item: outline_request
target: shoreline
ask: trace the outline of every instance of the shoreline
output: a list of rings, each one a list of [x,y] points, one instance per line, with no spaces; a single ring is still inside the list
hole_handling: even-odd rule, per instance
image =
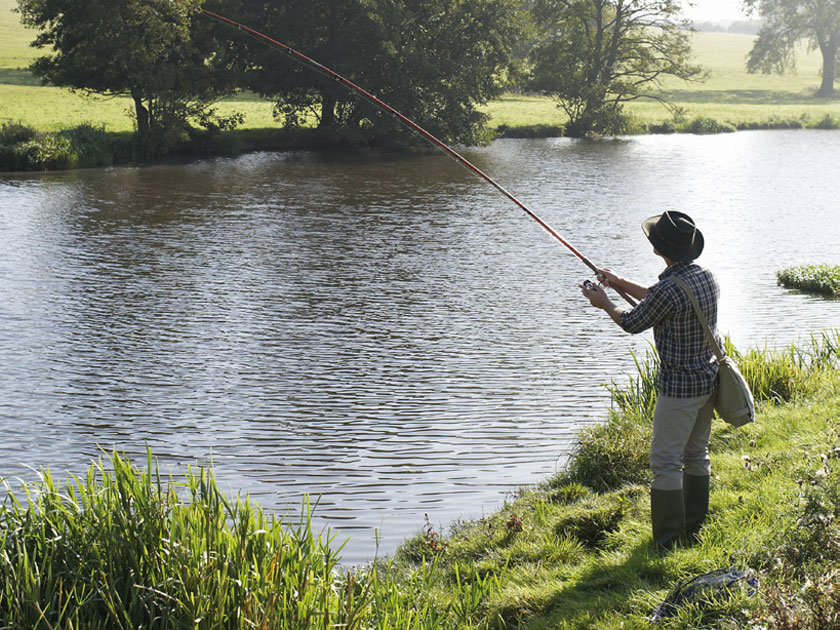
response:
[[[138,155],[136,138],[126,132],[111,132],[89,125],[84,125],[59,131],[43,132],[19,123],[7,123],[0,131],[0,173],[15,173],[40,172],[114,166],[146,166],[219,157],[235,157],[255,152],[269,151],[274,152],[298,151],[335,152],[349,155],[362,150],[375,149],[405,154],[435,147],[405,146],[386,146],[371,144],[355,144],[343,130],[253,128],[220,132],[193,131],[189,140],[168,154],[144,158]],[[621,137],[676,134],[701,135],[767,130],[840,130],[840,118],[826,114],[822,119],[808,123],[801,119],[782,120],[770,119],[764,123],[748,122],[735,125],[710,118],[698,117],[678,123],[667,121],[660,124],[645,125],[636,132]],[[510,126],[503,124],[490,131],[489,143],[499,139],[535,139],[564,137],[563,125],[535,124]],[[584,142],[591,139],[573,138]]]

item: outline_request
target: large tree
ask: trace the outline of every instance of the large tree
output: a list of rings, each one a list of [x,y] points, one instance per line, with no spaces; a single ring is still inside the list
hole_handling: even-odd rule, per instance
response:
[[[240,0],[242,14],[265,33],[319,61],[369,91],[434,134],[451,141],[474,142],[480,134],[487,117],[475,107],[499,94],[514,63],[512,51],[520,34],[520,0],[292,0],[268,4],[260,0]],[[255,44],[248,52],[248,86],[256,92],[277,99],[276,114],[289,125],[300,125],[307,117],[315,117],[321,129],[342,129],[361,136],[363,141],[406,142],[415,140],[400,125],[339,85],[271,50]]]
[[[143,141],[151,135],[165,133],[185,124],[190,117],[206,119],[209,104],[231,86],[219,69],[222,65],[211,23],[170,0],[18,0],[18,9],[25,25],[40,31],[32,45],[50,50],[49,54],[39,57],[31,66],[32,71],[46,83],[103,95],[128,95],[133,100],[138,134]]]
[[[592,133],[619,133],[625,130],[626,119],[622,104],[635,99],[644,98],[654,99],[668,105],[661,88],[661,79],[671,76],[687,80],[701,77],[702,70],[692,63],[689,37],[678,0],[534,0],[533,14],[540,34],[531,55],[532,67],[531,87],[554,98],[569,118],[565,133],[572,136],[582,136]]]
[[[807,39],[812,50],[818,48],[822,55],[822,81],[816,96],[831,97],[835,94],[834,84],[836,77],[837,55],[840,44],[840,2],[836,0],[744,0],[744,7],[761,18],[762,26],[747,59],[747,71],[769,74],[774,71],[780,73],[793,69],[795,64],[794,51],[796,46],[803,38]]]

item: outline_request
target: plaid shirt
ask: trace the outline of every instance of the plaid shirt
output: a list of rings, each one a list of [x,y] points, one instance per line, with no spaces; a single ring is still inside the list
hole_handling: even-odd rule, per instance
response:
[[[649,288],[646,296],[633,310],[621,312],[621,327],[629,333],[638,333],[653,326],[654,338],[660,361],[658,390],[661,395],[678,398],[698,397],[709,394],[715,389],[718,369],[716,356],[705,338],[702,326],[686,293],[669,277],[678,276],[691,286],[712,330],[716,330],[719,287],[711,272],[691,262],[677,262],[666,269],[659,277],[660,281]]]

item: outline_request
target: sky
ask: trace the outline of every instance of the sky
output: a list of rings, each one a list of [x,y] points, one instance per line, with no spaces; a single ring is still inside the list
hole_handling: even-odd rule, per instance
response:
[[[734,21],[748,19],[741,11],[742,0],[694,0],[693,7],[687,6],[687,1],[684,5],[686,14],[695,21]]]

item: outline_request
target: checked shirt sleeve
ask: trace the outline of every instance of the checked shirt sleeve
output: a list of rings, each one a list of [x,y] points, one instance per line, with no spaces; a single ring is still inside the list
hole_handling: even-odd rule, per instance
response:
[[[657,283],[648,289],[647,295],[636,307],[629,311],[621,312],[621,326],[626,332],[634,334],[639,333],[652,327],[671,313],[674,304],[673,297],[662,283]]]

